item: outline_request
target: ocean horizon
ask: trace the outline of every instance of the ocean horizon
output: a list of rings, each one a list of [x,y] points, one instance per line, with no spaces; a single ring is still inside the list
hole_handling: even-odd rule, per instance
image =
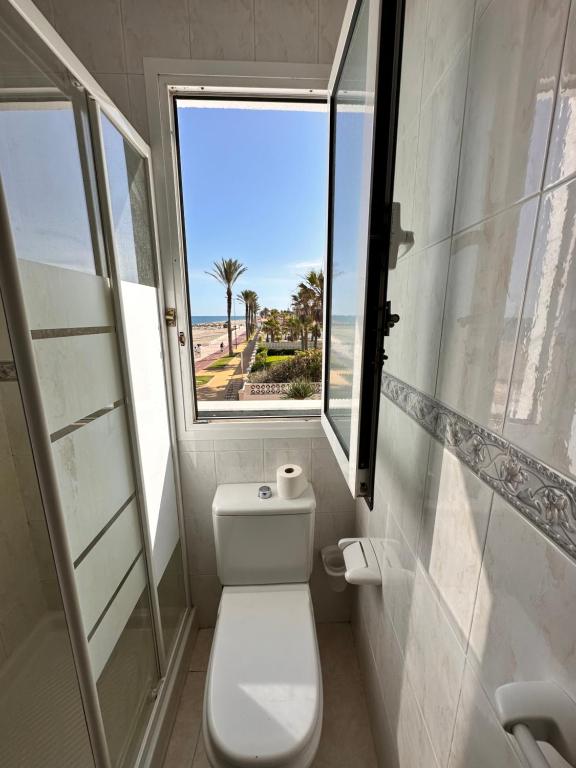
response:
[[[192,325],[207,323],[218,322],[227,322],[227,315],[192,315]],[[231,318],[232,321],[242,321],[245,319],[244,315],[232,315]]]

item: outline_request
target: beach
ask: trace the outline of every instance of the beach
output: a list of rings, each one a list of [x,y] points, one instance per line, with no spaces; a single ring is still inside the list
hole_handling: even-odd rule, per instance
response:
[[[224,354],[228,354],[228,336],[224,321],[215,321],[211,322],[205,322],[192,325],[192,342],[194,353],[194,360],[200,361],[213,356],[219,356],[221,353],[220,344],[224,344]],[[246,335],[245,324],[245,320],[232,320],[232,337],[233,345],[237,342],[239,343],[245,339]]]

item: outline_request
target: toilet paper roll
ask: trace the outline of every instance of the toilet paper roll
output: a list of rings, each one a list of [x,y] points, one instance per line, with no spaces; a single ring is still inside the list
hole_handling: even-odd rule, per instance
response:
[[[294,499],[299,497],[307,488],[308,482],[304,472],[300,466],[293,464],[286,464],[278,467],[276,475],[277,487],[279,497],[285,499]]]

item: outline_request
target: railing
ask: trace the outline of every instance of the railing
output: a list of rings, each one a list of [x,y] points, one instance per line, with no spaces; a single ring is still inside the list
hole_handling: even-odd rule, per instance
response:
[[[261,399],[266,400],[281,399],[289,391],[290,383],[278,383],[268,382],[258,383],[246,382],[239,393],[239,400]],[[313,382],[314,391],[315,395],[320,395],[321,391],[321,382]]]

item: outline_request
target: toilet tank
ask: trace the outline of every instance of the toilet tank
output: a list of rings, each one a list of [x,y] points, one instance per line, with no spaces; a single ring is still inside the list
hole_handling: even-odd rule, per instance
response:
[[[258,492],[264,483],[220,484],[215,493],[212,507],[218,574],[222,585],[251,585],[307,582],[311,575],[316,501],[311,484],[299,498],[289,500],[278,498],[276,483],[266,483],[272,492],[270,498],[261,498]]]

